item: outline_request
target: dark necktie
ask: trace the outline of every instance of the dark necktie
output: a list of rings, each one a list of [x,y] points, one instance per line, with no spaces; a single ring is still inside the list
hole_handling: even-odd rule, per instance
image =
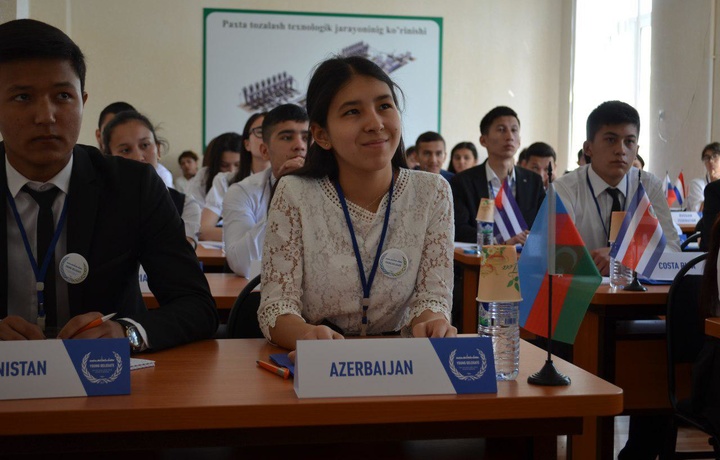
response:
[[[27,193],[35,200],[39,207],[37,226],[37,244],[36,255],[38,268],[40,269],[50,246],[55,230],[55,226],[52,206],[60,190],[54,186],[44,191],[36,191],[31,189],[26,185],[21,189]],[[46,315],[46,328],[55,328],[57,325],[57,315],[55,281],[54,258],[54,247],[44,281],[44,296],[45,300],[44,304]]]
[[[620,192],[617,188],[611,188],[607,187],[606,192],[612,197],[612,203],[611,212],[608,221],[608,229],[610,228],[610,224],[612,221],[612,213],[618,211],[622,211],[622,209],[619,198]]]

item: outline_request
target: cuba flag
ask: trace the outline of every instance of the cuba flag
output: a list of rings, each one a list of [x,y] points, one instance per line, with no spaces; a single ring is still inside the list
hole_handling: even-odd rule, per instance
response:
[[[587,249],[561,199],[555,194],[552,182],[548,188],[548,192],[534,222],[518,263],[518,268],[522,300],[519,307],[519,323],[525,329],[541,336],[572,344],[575,338],[590,302],[602,279]],[[552,276],[552,331],[548,331],[549,299],[549,277]]]
[[[618,260],[624,265],[636,271],[644,277],[649,279],[666,245],[666,240],[660,223],[641,181],[639,181],[637,190],[631,201],[615,241],[610,252],[610,256]]]
[[[514,236],[528,229],[518,205],[513,195],[507,179],[503,183],[503,184],[498,194],[495,198],[495,205],[496,211],[494,214],[494,236],[498,244],[502,244]]]

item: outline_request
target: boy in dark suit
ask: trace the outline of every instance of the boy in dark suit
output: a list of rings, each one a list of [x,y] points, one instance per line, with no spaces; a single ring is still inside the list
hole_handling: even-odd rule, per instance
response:
[[[510,181],[510,186],[527,226],[531,227],[545,195],[542,179],[539,175],[514,165],[514,156],[520,145],[520,123],[515,111],[508,107],[500,106],[494,108],[483,117],[480,124],[480,144],[487,149],[488,159],[482,164],[464,171],[454,176],[450,181],[453,193],[455,217],[455,241],[475,243],[477,239],[476,220],[477,211],[481,198],[494,198],[507,177]],[[505,244],[524,244],[528,231],[511,237]]]
[[[0,226],[0,340],[42,339],[59,329],[58,337],[67,339],[91,321],[109,313],[118,314],[111,320],[79,334],[75,338],[128,337],[133,351],[157,350],[213,336],[218,324],[217,311],[195,255],[184,236],[183,225],[162,182],[150,165],[104,156],[93,147],[77,145],[86,95],[84,90],[85,66],[83,54],[74,42],[57,28],[32,20],[17,20],[0,25],[0,165],[0,188],[6,196],[0,202],[0,213],[4,218]],[[147,272],[149,284],[161,307],[148,312],[139,291],[138,268],[141,263]]]

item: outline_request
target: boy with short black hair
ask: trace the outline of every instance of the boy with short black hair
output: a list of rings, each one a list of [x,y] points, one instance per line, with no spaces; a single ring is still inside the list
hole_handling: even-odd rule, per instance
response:
[[[308,145],[309,119],[304,109],[294,104],[284,104],[270,111],[265,117],[262,124],[263,143],[260,148],[264,158],[270,161],[271,167],[263,172],[252,175],[229,187],[223,202],[223,237],[228,265],[237,275],[249,277],[251,263],[261,258],[265,232],[267,215],[273,188],[279,178],[303,166]]]
[[[428,131],[420,135],[417,139],[415,144],[419,165],[421,170],[428,172],[442,175],[448,181],[455,175],[441,168],[447,156],[445,140],[440,134],[436,132]]]
[[[537,142],[532,144],[523,151],[525,156],[524,162],[521,166],[538,174],[542,177],[544,189],[547,189],[550,176],[548,174],[548,166],[551,166],[553,181],[556,176],[555,170],[556,166],[556,154],[554,150],[550,145],[543,142]]]
[[[494,198],[498,193],[503,183],[507,179],[518,206],[527,225],[531,227],[545,195],[540,176],[529,171],[514,165],[514,156],[520,145],[520,123],[516,112],[508,107],[500,106],[494,108],[483,117],[480,124],[480,144],[487,149],[488,159],[480,165],[471,168],[455,175],[450,182],[453,192],[455,215],[455,240],[463,242],[477,242],[476,217],[481,198]],[[528,235],[527,230],[512,237],[506,244],[524,244]]]

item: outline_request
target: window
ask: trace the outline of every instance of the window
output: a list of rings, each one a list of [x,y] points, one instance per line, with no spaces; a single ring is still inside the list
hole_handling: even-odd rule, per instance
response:
[[[572,70],[570,137],[570,169],[574,166],[576,154],[586,139],[585,129],[587,117],[591,111],[601,103],[608,100],[621,100],[634,106],[640,114],[641,126],[639,145],[647,169],[651,160],[647,154],[649,146],[649,133],[648,129],[650,102],[651,22],[652,0],[607,0],[600,2],[593,0],[576,0],[575,17],[574,52]]]

